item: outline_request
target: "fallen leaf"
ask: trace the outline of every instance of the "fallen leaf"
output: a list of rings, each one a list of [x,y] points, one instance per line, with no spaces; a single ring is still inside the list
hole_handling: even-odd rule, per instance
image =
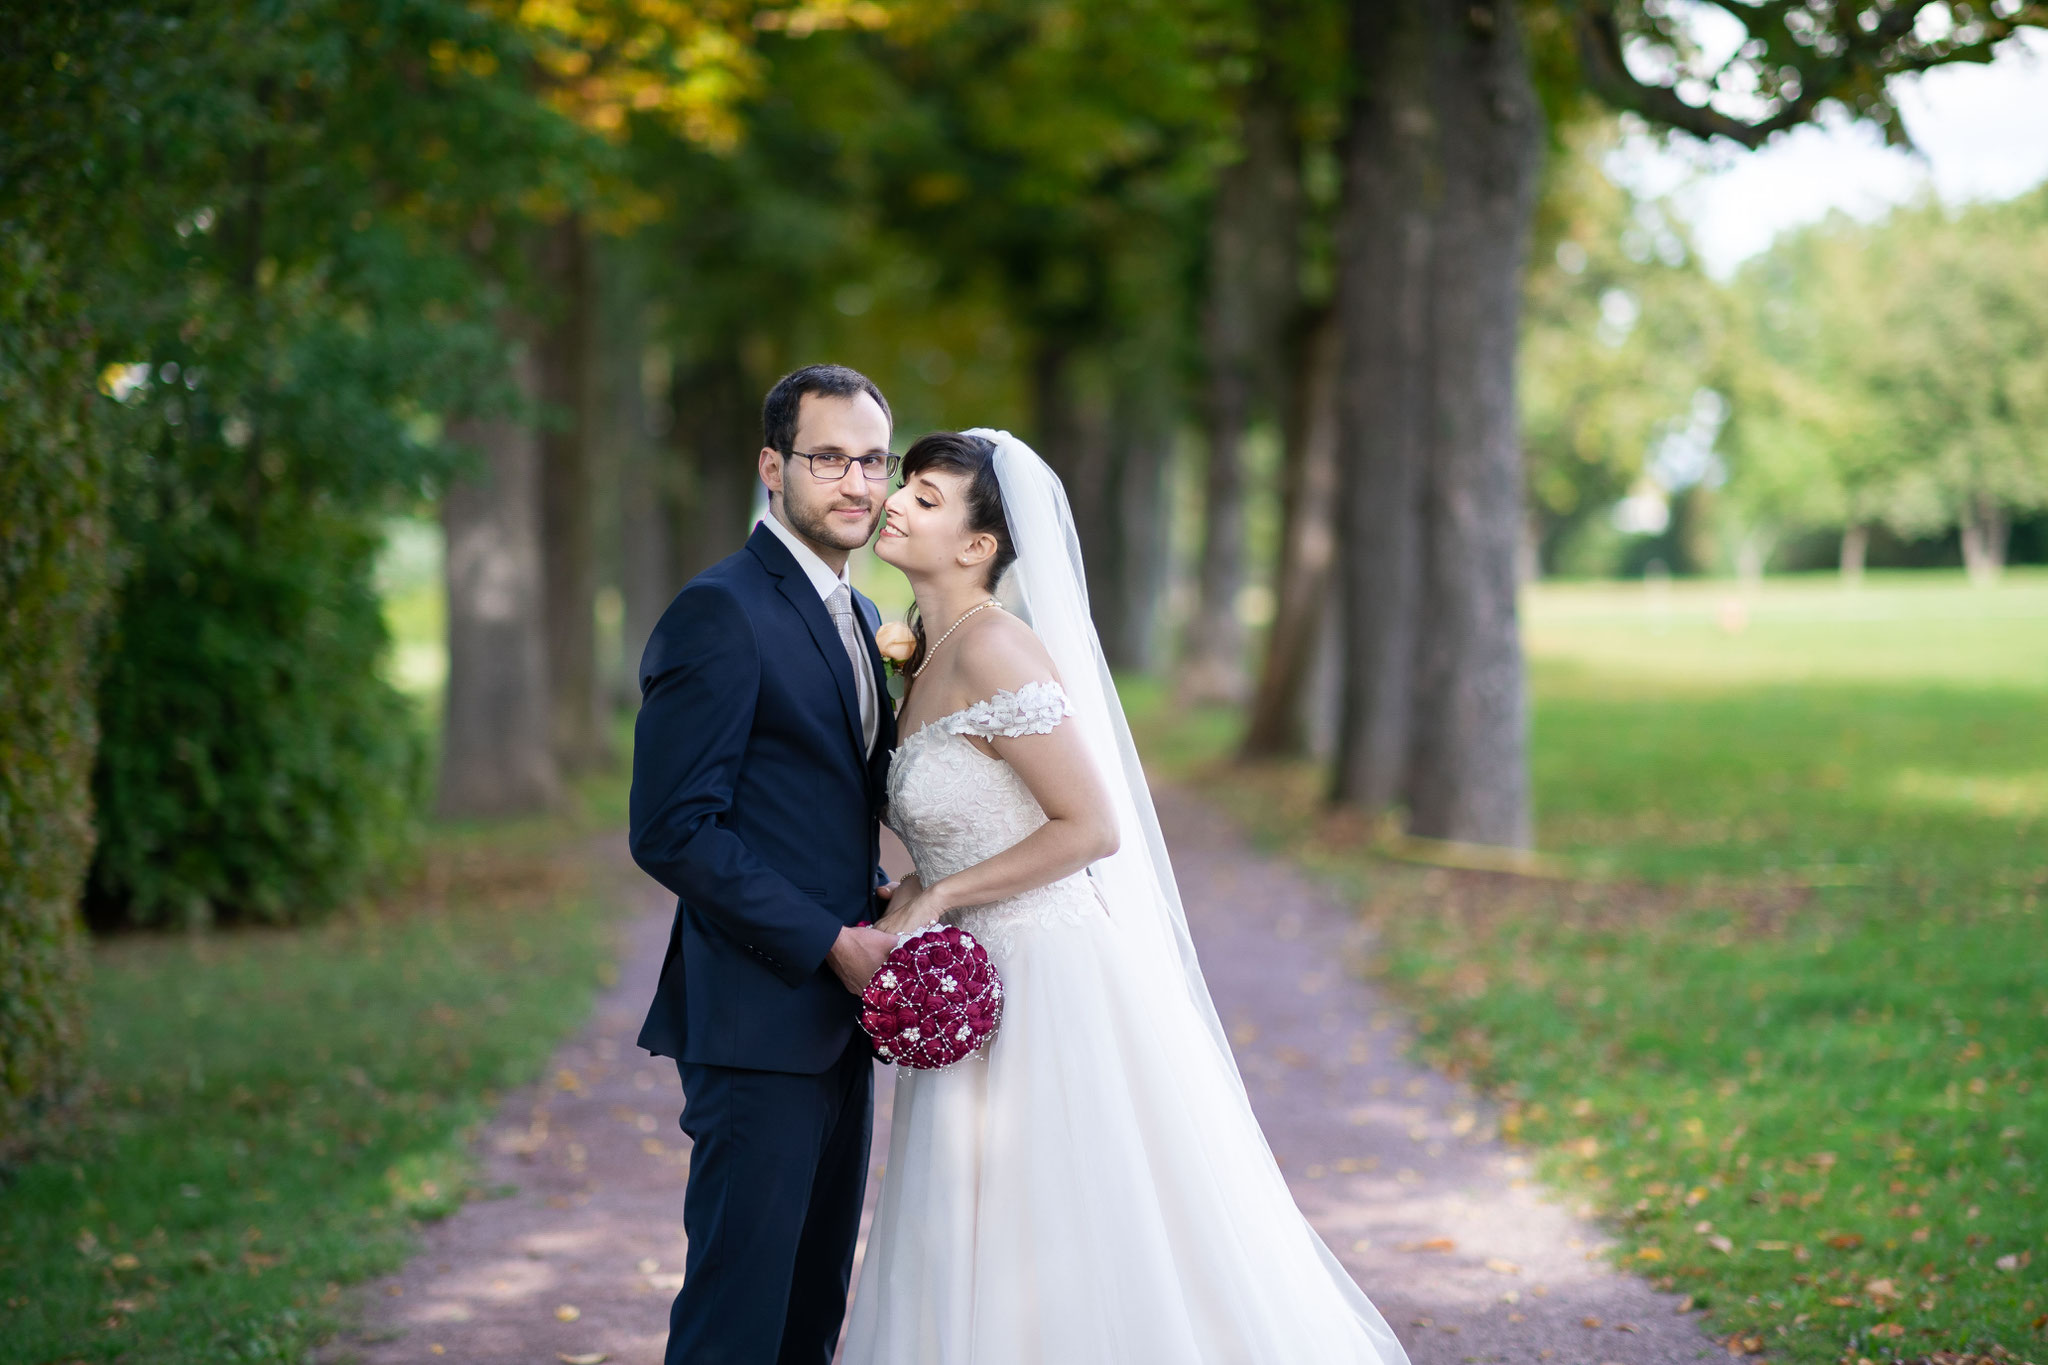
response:
[[[601,1365],[610,1358],[606,1352],[595,1352],[576,1354],[558,1353],[556,1358],[565,1365]]]
[[[1505,1275],[1517,1275],[1521,1273],[1521,1267],[1516,1263],[1500,1258],[1488,1258],[1485,1263],[1486,1268],[1493,1272]]]
[[[1638,1333],[1640,1330],[1638,1326],[1632,1323],[1626,1322],[1615,1324],[1615,1330],[1620,1332],[1631,1333]]]
[[[429,1348],[431,1354],[438,1355],[442,1355],[446,1353],[445,1345],[438,1343],[432,1343]]]
[[[1856,1306],[1857,1301],[1853,1297],[1843,1296],[1832,1296],[1826,1301],[1832,1306],[1839,1308],[1848,1308]]]
[[[1447,1253],[1455,1250],[1456,1244],[1453,1238],[1438,1237],[1421,1241],[1398,1244],[1397,1250],[1404,1252],[1428,1252]]]
[[[1678,1314],[1684,1314],[1689,1312],[1695,1307],[1695,1300],[1693,1296],[1685,1295],[1675,1307],[1674,1312]]]
[[[1900,1296],[1899,1292],[1894,1283],[1889,1279],[1873,1279],[1864,1286],[1864,1293],[1874,1299],[1895,1298]]]
[[[1597,1329],[1602,1326],[1602,1319],[1594,1316],[1587,1316],[1582,1319],[1582,1326],[1588,1329]]]
[[[1724,1235],[1718,1234],[1711,1234],[1706,1239],[1709,1245],[1725,1254],[1732,1254],[1734,1250],[1734,1244],[1731,1239]]]
[[[1894,1323],[1883,1323],[1872,1326],[1869,1330],[1873,1337],[1897,1338],[1905,1335],[1906,1329],[1902,1324]]]
[[[643,1275],[651,1275],[659,1269],[659,1261],[651,1257],[641,1259],[637,1264],[637,1271]]]
[[[2009,1273],[2015,1273],[2026,1263],[2020,1254],[2008,1254],[1995,1259],[1994,1264],[1999,1271]]]
[[[1851,1233],[1844,1233],[1827,1238],[1827,1245],[1838,1250],[1852,1250],[1861,1246],[1863,1242],[1862,1235]]]
[[[1727,1339],[1726,1348],[1730,1356],[1756,1355],[1764,1351],[1764,1341],[1760,1335],[1747,1335],[1737,1334]]]
[[[139,1258],[135,1254],[125,1252],[114,1255],[109,1263],[114,1270],[132,1270],[138,1268],[140,1264]]]
[[[557,1320],[565,1323],[577,1321],[581,1317],[580,1309],[572,1305],[565,1304],[557,1307],[554,1314]]]

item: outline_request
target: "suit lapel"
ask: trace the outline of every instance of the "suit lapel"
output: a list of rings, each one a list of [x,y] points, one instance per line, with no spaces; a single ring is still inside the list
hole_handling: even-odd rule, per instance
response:
[[[857,695],[851,664],[832,617],[810,581],[778,539],[766,529],[758,527],[749,541],[749,547],[777,580],[779,593],[791,604],[806,627],[833,676],[849,740],[865,763]]]

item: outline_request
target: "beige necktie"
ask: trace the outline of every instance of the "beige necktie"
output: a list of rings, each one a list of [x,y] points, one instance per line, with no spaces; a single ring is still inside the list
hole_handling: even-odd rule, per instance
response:
[[[872,750],[879,724],[879,704],[871,666],[856,617],[849,586],[842,583],[825,599],[828,609],[833,617],[853,671],[861,721],[864,753]]]

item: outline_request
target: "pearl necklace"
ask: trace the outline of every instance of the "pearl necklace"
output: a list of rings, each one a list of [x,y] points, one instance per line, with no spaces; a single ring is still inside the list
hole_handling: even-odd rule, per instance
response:
[[[924,659],[911,675],[913,679],[921,676],[938,650],[963,623],[974,615],[991,607],[1000,607],[1001,603],[992,598],[969,609],[933,644],[926,650]]]

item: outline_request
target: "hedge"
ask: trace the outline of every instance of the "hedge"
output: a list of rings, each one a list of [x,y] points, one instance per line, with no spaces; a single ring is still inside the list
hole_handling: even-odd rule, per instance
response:
[[[12,1144],[34,1112],[61,1094],[74,1075],[80,1052],[82,951],[76,903],[95,843],[90,781],[96,745],[94,655],[110,582],[107,454],[93,427],[92,355],[47,261],[24,235],[0,234],[0,388],[0,1051],[0,1150]]]

